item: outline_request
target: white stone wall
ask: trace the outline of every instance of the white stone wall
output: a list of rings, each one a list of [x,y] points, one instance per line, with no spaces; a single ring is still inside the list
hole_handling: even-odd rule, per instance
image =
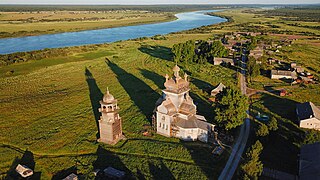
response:
[[[271,79],[285,79],[283,78],[288,79],[292,79],[292,76],[278,75],[273,75],[272,74]]]
[[[182,128],[179,128],[179,131],[176,136],[177,137],[183,140],[190,141],[196,141],[198,138],[198,134],[199,136],[198,131],[199,133],[198,129],[199,128],[190,128],[186,129]]]
[[[172,117],[169,116],[165,114],[163,114],[159,112],[157,112],[157,133],[167,136],[170,136],[171,123]]]
[[[311,118],[309,119],[308,119],[300,121],[300,125],[299,126],[303,128],[313,129],[320,130],[320,120],[319,120],[315,118]]]

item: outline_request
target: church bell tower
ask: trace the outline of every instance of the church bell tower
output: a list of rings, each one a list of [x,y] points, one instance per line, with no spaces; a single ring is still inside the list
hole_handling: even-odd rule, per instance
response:
[[[121,118],[118,113],[119,108],[117,104],[117,100],[111,95],[108,89],[105,95],[104,94],[103,99],[101,102],[100,100],[101,108],[99,108],[99,112],[101,112],[102,116],[100,116],[99,125],[100,139],[99,137],[98,142],[101,142],[109,144],[116,144],[119,140],[123,138],[122,129],[122,123]]]

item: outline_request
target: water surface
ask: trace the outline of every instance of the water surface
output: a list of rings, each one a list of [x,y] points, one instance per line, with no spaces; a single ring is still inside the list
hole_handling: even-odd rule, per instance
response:
[[[174,32],[196,28],[201,26],[215,24],[226,21],[226,19],[218,17],[205,14],[207,12],[214,12],[217,10],[213,10],[209,11],[203,11],[189,12],[176,14],[177,20],[166,22],[151,24],[140,25],[111,28],[95,30],[89,30],[77,32],[73,32],[54,34],[34,36],[23,37],[19,38],[12,38],[0,39],[0,54],[7,54],[17,52],[27,51],[38,50],[46,48],[54,48],[72,46],[77,46],[91,44],[97,44],[115,42],[115,41],[132,39],[142,37],[150,37],[159,34],[166,34]]]

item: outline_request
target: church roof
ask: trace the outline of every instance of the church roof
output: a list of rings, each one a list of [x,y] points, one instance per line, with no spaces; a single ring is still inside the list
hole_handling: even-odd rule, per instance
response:
[[[169,115],[176,113],[177,111],[174,105],[170,99],[168,97],[163,103],[163,104],[166,108],[168,112],[168,116]]]
[[[191,128],[189,129],[197,128],[201,129],[206,130],[206,131],[211,129],[211,125],[208,123],[204,121],[199,120],[196,116],[192,115],[194,116],[191,116],[187,119],[182,118],[178,117],[177,117],[175,125],[178,127],[180,127],[186,129]]]
[[[193,104],[192,100],[184,100],[180,106],[179,108],[179,112],[181,113],[188,114],[193,113],[191,114],[196,114],[196,108]]]
[[[181,78],[179,73],[180,69],[177,65],[173,68],[174,74],[174,75],[170,80],[168,75],[166,75],[166,82],[164,84],[165,88],[166,87],[165,91],[173,92],[178,93],[183,92],[189,90],[189,83],[187,79],[187,74],[184,75],[184,78]]]

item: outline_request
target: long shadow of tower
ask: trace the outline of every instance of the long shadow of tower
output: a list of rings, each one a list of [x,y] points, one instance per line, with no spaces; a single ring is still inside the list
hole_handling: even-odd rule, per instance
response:
[[[117,78],[119,82],[123,87],[134,103],[147,118],[151,124],[151,117],[154,107],[154,101],[155,103],[159,96],[159,94],[151,88],[143,81],[131,74],[127,72],[116,64],[110,61],[106,61],[107,64],[110,68],[117,76]]]
[[[89,94],[91,102],[92,109],[95,119],[98,131],[98,132],[96,135],[98,140],[100,138],[99,125],[100,113],[98,110],[98,109],[100,106],[99,101],[103,98],[103,94],[99,88],[96,83],[96,81],[93,76],[91,72],[90,72],[88,68],[86,68],[85,71],[86,82],[87,82],[89,90]]]

